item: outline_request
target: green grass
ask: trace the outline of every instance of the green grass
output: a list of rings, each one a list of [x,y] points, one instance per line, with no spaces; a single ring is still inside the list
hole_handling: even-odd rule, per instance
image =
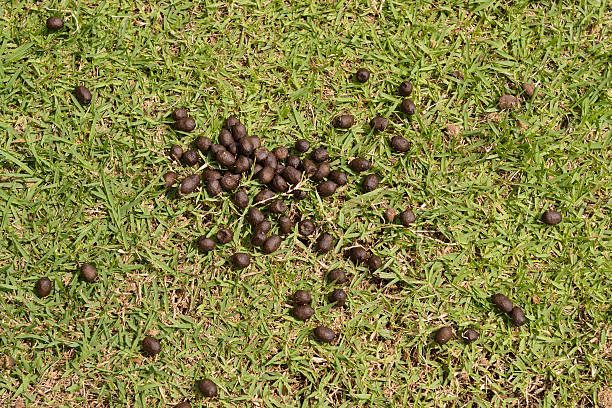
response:
[[[45,2],[6,0],[0,4],[0,314],[0,353],[15,357],[16,367],[0,371],[0,405],[38,407],[170,407],[186,398],[196,407],[386,407],[391,406],[590,407],[612,383],[611,234],[612,159],[610,72],[612,12],[606,2],[470,1],[433,7],[424,1],[285,1],[196,2],[187,0],[125,1],[56,0]],[[169,162],[166,153],[173,142],[186,146],[198,134],[216,137],[225,116],[236,112],[252,134],[258,134],[267,146],[290,145],[300,136],[329,149],[333,166],[350,172],[350,185],[329,199],[310,198],[290,205],[338,238],[334,252],[319,257],[292,234],[273,256],[256,255],[248,271],[228,269],[226,259],[237,248],[259,255],[249,244],[251,228],[226,196],[211,198],[202,190],[182,199],[161,191],[161,175],[172,168],[184,175],[189,171]],[[351,271],[348,307],[333,309],[324,298],[332,289],[322,278],[328,269],[341,266]],[[374,274],[343,259],[342,250],[358,242],[382,257],[386,268]],[[488,297],[501,291],[525,309],[529,324],[518,329],[493,309]],[[431,334],[442,325],[478,328],[482,338],[468,346],[456,339],[441,348],[432,344]],[[295,289],[311,289],[317,314],[305,324],[292,319],[286,299]],[[236,230],[234,242],[207,256],[196,252],[194,240],[229,224]],[[350,157],[370,157],[382,188],[361,195],[359,179],[348,167]],[[413,81],[418,114],[411,120],[397,116],[396,86],[405,78]],[[176,134],[169,127],[165,115],[175,107],[187,107],[198,122],[195,134]],[[536,95],[511,112],[499,112],[496,100],[504,93],[518,95],[523,81],[537,83]],[[414,208],[418,221],[410,228],[383,223],[382,212],[388,207]],[[197,395],[195,379],[212,377],[220,387],[220,397],[208,402]],[[312,341],[311,329],[319,323],[331,326],[341,337],[331,346]],[[96,264],[102,278],[93,285],[78,280],[73,270],[81,261]],[[162,353],[153,359],[142,356],[139,343],[148,332],[162,340]],[[354,113],[358,124],[348,131],[335,131],[328,124],[341,111]],[[91,88],[95,101],[88,107],[79,107],[70,92],[79,82]],[[563,212],[564,221],[556,227],[543,226],[538,215],[551,206]],[[48,298],[36,299],[32,287],[42,275],[54,281],[54,291]],[[391,152],[387,140],[397,134],[411,140],[411,150],[402,156]],[[378,113],[391,118],[389,131],[373,135],[366,123]],[[43,23],[51,14],[65,18],[66,29],[48,34]],[[362,65],[373,72],[367,84],[354,84],[349,76]],[[451,138],[442,131],[449,124],[460,125],[461,134]],[[244,182],[251,195],[259,189],[256,181]],[[462,82],[450,74],[456,70],[465,74]]]

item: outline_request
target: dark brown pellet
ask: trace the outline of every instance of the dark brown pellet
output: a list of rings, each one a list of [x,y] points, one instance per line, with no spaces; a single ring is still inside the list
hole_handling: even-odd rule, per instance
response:
[[[450,327],[441,327],[435,334],[434,339],[439,345],[443,345],[447,343],[453,336],[452,328]]]
[[[292,194],[294,199],[297,200],[302,200],[306,198],[307,196],[307,192],[303,190],[299,189],[295,189]]]
[[[280,236],[276,235],[272,235],[267,238],[262,247],[263,252],[267,254],[273,253],[274,252],[279,249],[281,243],[281,239]]]
[[[164,188],[168,188],[175,184],[177,180],[178,176],[177,173],[173,172],[168,172],[163,175],[164,183]]]
[[[297,184],[301,179],[301,177],[302,173],[298,170],[295,168],[291,166],[286,166],[282,171],[282,175],[283,177],[288,183],[293,184]]]
[[[319,326],[315,328],[313,332],[316,340],[322,343],[331,343],[335,338],[335,333],[330,329],[324,326]]]
[[[212,145],[212,141],[209,138],[201,136],[194,141],[195,146],[203,153],[205,153],[210,149]]]
[[[299,139],[298,141],[297,139],[295,146],[295,150],[300,153],[304,153],[308,151],[310,147],[310,143],[307,140],[303,139]]]
[[[202,174],[202,178],[208,182],[208,181],[213,180],[220,180],[222,176],[219,172],[219,171],[209,168],[203,170]]]
[[[239,183],[239,176],[234,174],[228,173],[226,173],[219,181],[222,189],[225,191],[232,191],[238,187]]]
[[[511,312],[513,308],[513,304],[512,303],[507,296],[497,293],[499,294],[494,294],[491,298],[492,303],[501,311],[506,313],[510,313]]]
[[[60,29],[64,26],[63,20],[57,17],[49,17],[46,21],[46,26],[48,30],[55,31]]]
[[[392,223],[397,215],[397,211],[396,210],[392,208],[389,208],[385,210],[384,215],[385,220],[389,223]]]
[[[271,213],[276,214],[280,214],[284,213],[288,210],[288,206],[281,200],[276,199],[278,200],[274,200],[269,204],[268,208]]]
[[[226,119],[225,124],[225,128],[230,129],[234,126],[240,123],[240,122],[236,116],[232,115],[231,115]]]
[[[318,238],[315,245],[316,251],[322,254],[326,253],[330,251],[333,245],[333,236],[327,232],[323,232]]]
[[[378,131],[383,131],[388,125],[388,119],[378,116],[373,118],[370,122],[370,126],[373,130]]]
[[[247,218],[251,225],[255,226],[264,221],[265,218],[263,213],[258,209],[254,207],[250,207],[248,211]]]
[[[268,233],[270,230],[272,225],[270,221],[266,220],[264,220],[255,226],[255,231],[258,232],[262,231],[260,232]]]
[[[219,180],[213,179],[209,179],[211,180],[208,180],[206,185],[206,189],[209,195],[212,197],[219,195],[223,191]]]
[[[257,163],[263,163],[271,153],[264,147],[261,147],[255,151],[255,159]]]
[[[239,190],[234,194],[233,199],[233,201],[237,207],[241,208],[242,209],[247,208],[249,204],[249,199],[247,193],[243,190]]]
[[[91,93],[86,87],[82,86],[77,86],[74,91],[75,96],[77,100],[80,104],[86,105],[90,104],[92,99],[92,95]]]
[[[330,180],[328,180],[321,183],[317,186],[317,190],[320,196],[323,197],[328,197],[334,194],[337,188],[337,184]]]
[[[183,153],[183,149],[178,145],[172,145],[170,149],[170,158],[174,160],[179,161],[182,157]]]
[[[330,271],[327,275],[327,279],[329,283],[343,284],[347,281],[346,272],[342,269],[338,268]]]
[[[392,149],[397,152],[403,153],[409,150],[410,146],[409,142],[404,138],[400,136],[394,136],[391,140],[390,144],[391,144]]]
[[[505,94],[500,97],[498,102],[499,104],[500,109],[510,109],[515,107],[518,106],[519,102],[517,98],[511,95]]]
[[[251,241],[252,245],[255,246],[262,246],[265,242],[267,238],[267,233],[262,231],[258,231],[256,230],[253,235]]]
[[[198,249],[199,249],[203,252],[208,252],[214,250],[216,247],[216,243],[210,238],[204,237],[206,236],[202,236],[198,238],[197,243]]]
[[[201,181],[201,176],[198,174],[194,174],[185,178],[181,183],[180,188],[180,192],[183,194],[189,194],[193,192],[199,185]]]
[[[292,315],[297,319],[302,321],[306,321],[307,320],[314,315],[314,310],[311,306],[307,305],[296,305],[292,311]]]
[[[217,144],[212,144],[210,150],[212,154],[216,157],[222,152],[227,150],[223,145]]]
[[[357,172],[361,172],[369,170],[371,168],[371,164],[367,159],[358,157],[354,159],[350,162],[350,166],[353,171]]]
[[[236,160],[233,170],[237,173],[243,173],[247,171],[251,168],[252,162],[248,157],[240,155]]]
[[[173,111],[171,115],[172,117],[175,121],[188,117],[188,113],[187,109],[182,108],[178,108]]]
[[[285,162],[286,166],[290,166],[295,168],[296,169],[300,168],[301,166],[301,160],[298,156],[294,155],[289,155],[291,156],[288,156]]]
[[[197,387],[204,397],[216,397],[218,393],[217,387],[215,383],[209,379],[204,379],[197,382]]]
[[[47,296],[51,293],[52,287],[52,283],[50,279],[46,277],[43,277],[38,280],[35,286],[35,291],[38,297],[42,298]]]
[[[331,169],[329,164],[327,163],[320,163],[318,167],[316,172],[312,175],[312,179],[316,181],[320,181],[329,176]]]
[[[318,169],[316,164],[310,160],[308,159],[303,159],[301,163],[301,170],[305,173],[307,177],[309,177],[316,173],[317,169]]]
[[[255,151],[255,148],[250,138],[241,138],[237,143],[239,152],[244,155],[247,156],[252,156],[254,151]]]
[[[278,160],[277,160],[275,155],[271,153],[269,153],[265,160],[263,162],[264,167],[270,167],[276,170],[278,166]]]
[[[369,256],[368,252],[362,247],[354,247],[349,250],[349,258],[355,263],[359,263],[359,264],[363,263],[367,261]]]
[[[226,244],[232,241],[233,239],[233,233],[231,230],[227,229],[222,229],[217,232],[216,237],[217,241],[221,244]]]
[[[328,175],[329,179],[330,180],[337,184],[337,186],[343,186],[347,184],[348,180],[346,175],[347,174],[341,171],[335,170],[330,172],[329,177]]]
[[[550,225],[555,225],[559,224],[562,220],[562,214],[559,212],[551,210],[547,210],[542,214],[541,218],[544,223]]]
[[[253,146],[254,150],[256,150],[261,147],[261,140],[256,136],[251,136],[247,138],[249,139],[249,140]]]
[[[250,264],[250,255],[249,255],[245,253],[236,253],[230,257],[230,260],[234,266],[238,269],[243,269],[249,266]]]
[[[399,218],[400,221],[403,226],[408,226],[413,223],[415,222],[416,218],[414,213],[412,210],[408,209],[400,213]]]
[[[245,125],[241,123],[239,123],[231,127],[231,129],[230,129],[234,139],[235,140],[237,141],[247,136],[247,133]]]
[[[275,172],[273,168],[269,167],[265,167],[257,174],[259,182],[263,184],[267,184],[271,182],[275,175]]]
[[[276,148],[273,151],[273,153],[279,161],[285,161],[289,154],[289,150],[285,147],[281,146]]]
[[[159,341],[155,338],[151,336],[147,336],[143,339],[142,344],[142,348],[145,354],[151,356],[158,354],[161,350],[161,345]]]
[[[180,131],[186,132],[190,132],[194,130],[196,126],[195,120],[194,119],[190,117],[186,117],[178,120],[175,123],[175,128]]]
[[[317,148],[311,152],[310,156],[313,161],[318,162],[320,163],[328,160],[329,158],[329,154],[327,150],[323,148]]]
[[[368,266],[369,270],[373,272],[381,268],[383,264],[381,258],[378,256],[373,254],[369,256],[368,261]]]
[[[370,75],[370,71],[364,68],[362,68],[358,70],[355,75],[356,80],[361,83],[364,83],[369,79]]]
[[[268,189],[264,189],[259,192],[254,198],[254,203],[257,204],[271,199],[276,196],[275,195],[272,191]]]
[[[365,192],[369,192],[373,191],[377,188],[379,184],[379,180],[377,176],[372,174],[364,177],[362,185]]]
[[[288,216],[281,216],[278,221],[279,231],[282,234],[288,234],[292,231],[295,224],[291,220]]]
[[[305,236],[309,236],[313,234],[315,230],[315,227],[313,223],[309,220],[305,220],[298,223],[298,231],[300,235]]]
[[[88,282],[94,282],[97,278],[98,274],[96,268],[90,264],[86,263],[80,266],[80,274],[83,279]]]
[[[187,401],[183,401],[185,402],[178,403],[178,404],[173,407],[175,408],[192,408],[192,405]]]
[[[513,324],[518,327],[524,325],[526,322],[526,318],[523,309],[515,306],[511,311],[510,314],[511,319]]]
[[[467,328],[462,332],[461,336],[464,342],[467,344],[471,343],[475,341],[479,338],[479,332],[471,328]]]
[[[535,92],[535,85],[532,83],[522,83],[521,86],[524,92],[527,96],[527,97],[531,98]]]
[[[413,90],[413,87],[410,81],[404,81],[399,85],[398,90],[398,94],[405,97],[410,96]]]
[[[199,157],[198,153],[194,150],[189,150],[185,152],[184,152],[181,159],[182,159],[183,163],[188,166],[193,166],[197,165],[199,161]]]
[[[288,190],[289,186],[285,179],[281,176],[279,175],[275,175],[271,183],[271,186],[273,190],[280,193],[280,192],[284,192]]]
[[[227,147],[227,151],[231,153],[231,154],[235,156],[237,153],[237,145],[236,143],[232,143],[234,144],[231,144]]]
[[[293,303],[297,305],[302,305],[309,304],[313,301],[309,292],[305,290],[297,290],[292,296]]]
[[[218,140],[219,140],[219,143],[227,148],[230,145],[235,143],[235,141],[232,134],[229,130],[225,129],[221,129]]]
[[[416,107],[413,101],[409,99],[404,99],[406,100],[403,100],[400,106],[400,110],[404,113],[408,115],[414,115],[416,112]]]
[[[236,160],[235,156],[225,149],[224,151],[222,151],[218,154],[216,156],[217,161],[222,165],[229,168],[229,167],[233,166]]]
[[[346,302],[347,298],[346,292],[342,289],[336,289],[328,296],[328,300],[333,303],[335,303],[334,307],[340,307],[344,306],[345,302]]]
[[[346,129],[352,127],[355,121],[354,117],[351,115],[343,115],[336,117],[333,121],[333,126],[337,128]]]
[[[253,175],[257,175],[263,168],[264,167],[259,164],[255,164],[253,167]]]

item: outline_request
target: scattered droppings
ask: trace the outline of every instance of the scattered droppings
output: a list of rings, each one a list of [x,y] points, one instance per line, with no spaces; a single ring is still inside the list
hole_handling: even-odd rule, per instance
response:
[[[309,305],[305,304],[301,304],[294,307],[292,311],[293,316],[297,319],[303,321],[307,320],[314,315],[314,309]]]
[[[513,307],[510,313],[510,317],[513,324],[518,327],[524,325],[526,322],[526,318],[523,309],[519,307],[515,306],[516,307]]]
[[[525,82],[527,83],[521,83],[521,87],[526,96],[530,98],[534,95],[535,91],[535,85],[532,83]]]
[[[551,210],[547,210],[542,214],[541,219],[545,224],[550,225],[555,225],[559,224],[562,220],[562,214],[559,212]]]
[[[363,83],[367,82],[370,76],[370,71],[364,68],[361,68],[356,72],[355,77],[358,82]]]
[[[518,99],[515,97],[511,95],[505,94],[506,95],[502,95],[499,99],[499,105],[500,109],[511,109],[517,106],[518,104]]]
[[[217,396],[218,392],[218,391],[217,387],[215,383],[209,379],[202,379],[204,380],[199,380],[197,383],[197,387],[204,397],[208,397],[208,398]]]
[[[51,293],[52,287],[52,283],[50,279],[46,277],[41,277],[37,282],[35,286],[35,291],[38,297],[42,298],[47,296]]]
[[[491,298],[492,303],[501,311],[505,313],[509,313],[511,312],[513,308],[513,304],[512,303],[507,296],[497,293],[499,294],[494,294]]]
[[[453,332],[451,327],[443,327],[439,329],[438,329],[434,336],[434,339],[439,345],[443,345],[447,343],[453,336]]]
[[[46,28],[52,31],[56,31],[60,29],[64,26],[64,24],[63,20],[58,17],[49,17],[46,21]]]
[[[464,342],[467,344],[471,343],[475,341],[479,338],[479,332],[474,329],[470,328],[468,328],[463,331],[461,336]]]
[[[143,339],[142,344],[142,348],[145,354],[151,356],[153,356],[157,354],[161,351],[161,345],[159,341],[155,338],[151,336],[147,336]]]
[[[338,268],[330,271],[327,275],[327,281],[330,283],[342,284],[346,282],[347,282],[346,272],[342,269]]]
[[[315,328],[313,332],[316,340],[322,343],[331,343],[335,338],[335,334],[330,328],[323,326],[319,326]]]
[[[331,303],[335,303],[334,307],[342,307],[346,303],[347,297],[346,292],[342,289],[337,289],[333,291],[332,291],[328,297],[328,299]]]
[[[78,102],[83,105],[87,105],[91,103],[92,99],[92,95],[88,88],[87,88],[83,86],[77,86],[74,91],[75,96]]]
[[[97,272],[96,268],[90,264],[86,263],[81,265],[80,270],[80,274],[82,278],[86,281],[91,283],[92,282],[96,281],[98,275]]]

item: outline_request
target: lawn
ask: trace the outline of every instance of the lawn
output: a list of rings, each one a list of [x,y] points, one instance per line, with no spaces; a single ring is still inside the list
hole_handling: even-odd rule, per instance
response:
[[[0,368],[0,407],[169,407],[188,399],[194,407],[612,407],[612,107],[612,10],[606,1],[494,1],[441,2],[384,0],[362,1],[263,1],[203,2],[186,0],[130,1],[55,0],[47,1],[3,0],[0,11],[0,351],[5,368]],[[229,114],[235,114],[267,147],[292,146],[300,137],[329,150],[332,168],[346,170],[350,182],[330,198],[319,198],[314,182],[304,184],[310,196],[302,201],[286,200],[292,212],[314,220],[318,232],[329,231],[337,241],[331,253],[317,256],[310,242],[290,233],[276,253],[267,256],[250,244],[252,228],[226,193],[212,198],[204,188],[184,197],[162,189],[162,175],[171,169],[183,177],[193,171],[168,160],[168,149],[175,142],[186,148],[197,135],[215,139]],[[338,266],[349,271],[347,306],[337,309],[325,299],[335,286],[324,281],[325,272]],[[490,296],[499,291],[524,308],[528,324],[517,328],[491,304]],[[379,188],[365,195],[360,188],[361,178],[347,164],[356,156],[369,158],[381,180]],[[297,289],[311,290],[315,315],[305,323],[292,318],[287,298]],[[381,257],[385,266],[374,273],[345,259],[344,250],[358,243]],[[204,255],[193,245],[200,235],[212,236],[223,226],[234,230],[233,242]],[[440,347],[431,338],[441,326],[452,326],[457,335],[468,326],[480,331],[480,339],[467,346],[457,337]],[[167,114],[177,107],[187,107],[198,125],[191,135],[172,130]],[[399,113],[398,84],[411,79],[417,114],[409,118]],[[417,221],[407,227],[383,220],[384,210],[413,208]],[[218,398],[203,399],[194,383],[201,378],[213,379],[220,389]],[[251,266],[242,271],[228,267],[227,258],[237,250],[252,254]],[[83,282],[74,271],[84,261],[96,265],[100,277],[96,283]],[[321,323],[339,334],[332,344],[317,343],[311,330]],[[140,349],[145,334],[161,340],[161,354],[148,358]],[[71,91],[81,83],[93,92],[92,105],[80,106]],[[357,124],[347,131],[329,125],[340,113],[353,113]],[[398,134],[410,140],[410,150],[402,155],[391,150],[388,139]],[[45,275],[54,283],[51,295],[38,299],[33,285]],[[520,97],[520,107],[501,111],[497,101],[503,93]],[[376,114],[390,118],[386,131],[375,134],[367,124]],[[562,212],[563,222],[547,226],[539,218],[546,208]],[[44,27],[48,16],[62,17],[66,27],[54,33]],[[352,74],[362,66],[372,71],[368,83],[354,82]],[[262,187],[256,180],[242,180],[251,197]],[[523,81],[537,85],[532,99],[521,91]]]

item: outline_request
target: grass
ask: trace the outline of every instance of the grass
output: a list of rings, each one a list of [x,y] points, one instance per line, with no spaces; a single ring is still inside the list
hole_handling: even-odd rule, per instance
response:
[[[234,2],[57,0],[46,2],[5,1],[0,6],[0,165],[0,352],[16,359],[16,367],[0,371],[0,405],[38,407],[168,407],[189,398],[195,407],[359,407],[407,406],[564,407],[604,405],[612,383],[612,311],[610,307],[612,158],[610,69],[612,12],[606,2],[469,1],[463,3],[379,1]],[[275,255],[255,255],[250,269],[240,272],[227,268],[226,258],[237,248],[260,254],[249,245],[250,227],[226,195],[212,199],[202,190],[182,199],[161,190],[161,175],[171,169],[185,176],[188,170],[170,163],[166,154],[171,143],[186,145],[198,134],[216,137],[225,116],[234,113],[268,146],[291,145],[298,136],[329,149],[332,167],[349,171],[350,184],[328,199],[311,198],[290,205],[338,239],[333,253],[318,256],[294,235],[289,236]],[[337,311],[324,298],[333,289],[321,278],[335,266],[350,270],[348,307]],[[347,162],[356,155],[372,159],[382,187],[363,195]],[[357,242],[381,256],[386,268],[373,274],[344,260],[341,251]],[[525,309],[528,325],[516,329],[487,300],[493,292],[503,292]],[[432,345],[431,334],[443,325],[478,328],[482,337],[470,346],[455,339],[442,347]],[[295,289],[311,289],[316,315],[305,324],[292,319],[286,299]],[[235,230],[234,242],[204,256],[195,249],[195,239],[228,225]],[[411,78],[418,112],[411,121],[397,115],[396,85]],[[187,107],[198,122],[195,134],[179,134],[170,129],[165,115],[175,107]],[[496,101],[504,92],[519,96],[521,82],[536,83],[536,94],[512,111],[499,111]],[[418,221],[410,228],[383,223],[382,213],[387,208],[414,208]],[[333,346],[314,343],[310,331],[318,324],[328,325],[341,335]],[[220,387],[220,397],[210,401],[198,397],[194,381],[209,376]],[[81,282],[73,271],[82,261],[96,264],[101,278],[95,285]],[[162,340],[162,353],[152,359],[141,355],[140,341],[148,333]],[[358,124],[348,131],[336,131],[328,123],[341,112],[354,113]],[[79,107],[70,91],[78,84],[89,86],[95,96],[91,106]],[[560,210],[565,220],[556,227],[543,226],[538,217],[548,207]],[[55,283],[51,296],[39,300],[33,293],[34,283],[44,275]],[[392,119],[389,131],[374,135],[366,124],[377,113]],[[400,134],[412,141],[407,154],[393,154],[386,140]],[[51,14],[64,18],[66,29],[48,34],[43,23]],[[366,85],[351,81],[351,73],[361,66],[373,71]],[[462,127],[459,135],[450,138],[443,130],[449,123]],[[259,187],[255,181],[244,183],[252,197]]]

